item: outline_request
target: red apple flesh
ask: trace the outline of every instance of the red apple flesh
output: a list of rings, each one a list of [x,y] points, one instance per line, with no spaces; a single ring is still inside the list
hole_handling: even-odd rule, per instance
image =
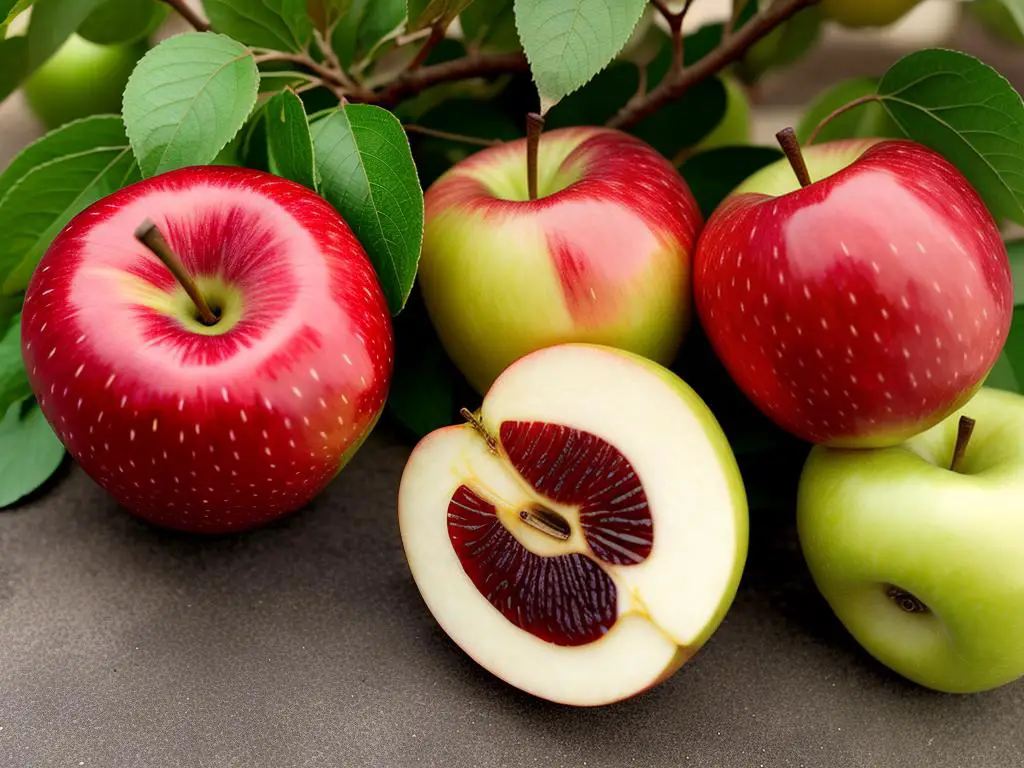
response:
[[[31,386],[49,423],[81,467],[125,507],[158,525],[198,532],[226,532],[254,527],[303,506],[333,478],[372,428],[383,407],[392,372],[393,342],[389,312],[371,264],[349,227],[323,199],[298,184],[257,171],[223,167],[191,167],[145,180],[112,194],[78,215],[54,241],[33,276],[25,298],[22,343]],[[190,299],[165,266],[132,235],[145,219],[153,220],[220,318],[213,326],[203,325]]]
[[[782,427],[805,440],[834,446],[869,447],[895,444],[937,423],[965,402],[983,382],[998,357],[1008,333],[1013,301],[1008,257],[995,221],[974,189],[951,163],[923,145],[904,140],[833,142],[804,150],[813,183],[800,189],[790,168],[769,167],[737,188],[711,216],[699,242],[695,266],[695,300],[700,319],[725,367],[750,399]]]

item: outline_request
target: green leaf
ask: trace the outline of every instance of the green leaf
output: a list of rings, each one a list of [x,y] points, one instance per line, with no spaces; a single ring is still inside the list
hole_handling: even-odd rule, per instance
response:
[[[35,0],[32,10],[27,35],[29,54],[29,70],[33,71],[50,58],[104,0]]]
[[[35,168],[59,158],[87,151],[99,147],[125,147],[127,143],[123,122],[117,115],[101,115],[86,118],[66,124],[50,132],[23,149],[0,175],[0,207],[9,189]]]
[[[1010,38],[1020,40],[1024,31],[1024,0],[998,0],[1005,9],[1011,20],[1016,26],[1017,35]]]
[[[28,46],[26,37],[14,37],[0,40],[0,102],[16,90],[29,73],[28,62]]]
[[[321,179],[321,193],[347,221],[367,252],[375,268],[392,313],[398,314],[406,302],[414,281],[422,245],[424,214],[423,196],[407,137],[399,121],[390,112],[371,105],[350,105],[333,112],[313,124],[314,149]]]
[[[629,40],[646,7],[647,0],[515,0],[516,23],[541,99],[543,112],[578,89],[606,67]]]
[[[4,247],[0,252],[0,273],[4,294],[12,294],[24,290],[38,262],[52,241],[74,216],[93,203],[139,178],[138,169],[127,143],[118,146],[98,147],[57,158],[33,168],[14,184],[0,203],[0,232],[4,232]]]
[[[301,51],[311,42],[313,34],[313,20],[307,12],[305,0],[204,0],[204,7],[214,29],[248,45],[282,51]]]
[[[388,408],[392,416],[415,435],[421,437],[436,429],[452,424],[456,419],[456,385],[459,375],[447,355],[436,334],[418,292],[414,292],[404,312],[395,321],[396,352],[394,373],[388,399]]]
[[[265,108],[267,124],[268,159],[272,173],[302,184],[314,191],[318,188],[313,147],[309,124],[301,99],[291,90],[284,90],[268,102]]]
[[[360,62],[379,46],[382,40],[400,28],[406,19],[406,7],[405,0],[353,0],[345,23],[336,26],[332,41],[332,45],[342,64],[347,68],[356,63]]]
[[[408,31],[413,31],[431,26],[438,22],[447,25],[459,15],[465,8],[469,7],[473,0],[408,0]]]
[[[138,41],[153,33],[168,16],[169,6],[155,0],[106,0],[85,19],[78,29],[78,34],[87,40],[100,45],[122,44]]]
[[[34,0],[0,0],[0,36],[1,38],[7,26],[17,17],[26,10],[33,4]]]
[[[244,125],[256,102],[259,74],[253,52],[231,38],[217,34],[195,32],[171,37],[147,53],[138,64],[127,85],[124,97],[124,118],[129,139],[144,176],[148,177],[186,166],[210,163]]]
[[[519,50],[522,46],[515,23],[514,4],[513,0],[478,0],[467,7],[460,16],[461,27],[467,41],[482,50],[507,51]]]
[[[9,507],[35,490],[49,479],[60,465],[65,454],[65,450],[46,420],[34,399],[30,398],[10,406],[0,425],[0,508]]]
[[[722,121],[727,105],[727,93],[724,85],[718,77],[713,77],[698,84],[657,112],[629,128],[628,132],[647,142],[668,158],[674,158],[680,151],[696,144],[707,135]],[[638,68],[631,63],[614,63],[576,92],[569,95],[549,111],[546,124],[551,128],[565,127],[573,125],[602,125],[637,92],[640,77]]]
[[[32,395],[21,351],[21,318],[19,314],[10,321],[0,342],[0,413],[6,414],[11,405]]]
[[[353,0],[305,0],[306,11],[313,24],[326,36],[349,12],[353,4]],[[246,3],[253,0],[241,0]],[[361,0],[355,0],[356,4]]]
[[[834,118],[819,132],[815,141],[818,143],[848,138],[889,137],[900,138],[904,136],[899,127],[890,117],[882,105],[877,102],[869,102],[841,114]],[[799,141],[805,143],[819,124],[836,110],[856,99],[877,93],[878,80],[874,78],[860,77],[839,82],[817,96],[804,113],[796,130]]]
[[[1014,294],[1014,310],[1009,334],[1001,355],[985,382],[986,386],[1021,393],[1021,386],[1024,382],[1024,238],[1006,242],[1013,282]]]
[[[982,197],[995,217],[1024,224],[1024,105],[1020,96],[1003,76],[975,58],[957,51],[932,49],[913,53],[896,62],[880,80],[879,94],[888,113],[908,138],[930,147],[958,167]]]
[[[691,156],[682,163],[680,170],[697,201],[705,220],[732,190],[757,170],[779,159],[783,155],[778,149],[758,146],[716,147]]]

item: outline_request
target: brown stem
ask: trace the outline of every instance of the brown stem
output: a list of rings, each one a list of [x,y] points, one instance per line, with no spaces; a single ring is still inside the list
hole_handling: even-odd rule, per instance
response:
[[[881,97],[876,94],[869,94],[854,99],[838,108],[825,117],[813,130],[806,143],[808,146],[814,143],[822,129],[837,117],[858,106],[875,101],[881,101]]]
[[[432,86],[447,82],[479,77],[508,74],[527,70],[528,66],[525,55],[519,52],[491,54],[475,54],[434,65],[422,67],[412,72],[406,72],[385,88],[372,94],[364,94],[357,96],[354,100],[375,103],[385,106],[393,105]]]
[[[519,516],[522,521],[539,531],[561,541],[566,541],[570,538],[572,530],[568,522],[558,513],[542,508],[520,510]]]
[[[669,73],[656,88],[652,89],[644,98],[627,103],[607,124],[612,128],[628,128],[654,113],[693,87],[719,72],[727,65],[741,58],[747,50],[776,27],[803,8],[814,4],[820,0],[777,0],[759,13],[727,40],[723,41],[716,49],[693,64],[675,73]]]
[[[959,466],[963,459],[975,426],[975,420],[966,416],[961,416],[958,423],[958,427],[957,436],[949,469],[954,472],[959,471]]]
[[[465,135],[441,130],[415,124],[406,124],[402,127],[409,133],[416,133],[424,135],[467,144],[484,147],[489,147],[496,146],[504,142],[499,139],[489,139]]]
[[[532,202],[538,198],[538,157],[540,140],[545,120],[540,114],[532,112],[527,114],[527,173],[529,198]]]
[[[794,131],[790,126],[776,133],[776,138],[789,162],[801,186],[806,187],[812,183],[799,143]]]
[[[186,0],[161,0],[183,17],[196,31],[205,32],[211,30],[211,25],[204,19],[200,16],[187,4]]]
[[[438,23],[431,28],[430,34],[426,41],[420,48],[415,57],[409,65],[407,71],[412,72],[418,70],[425,62],[434,49],[443,41],[446,30],[446,26]]]
[[[275,62],[282,62],[294,64],[304,67],[319,76],[326,86],[336,93],[340,98],[346,90],[353,87],[351,83],[340,70],[336,70],[320,63],[307,54],[272,51],[256,55],[257,64]]]
[[[181,285],[195,305],[201,320],[206,325],[211,326],[216,324],[218,319],[201,294],[194,280],[178,257],[170,247],[155,224],[147,218],[135,231],[135,237],[155,255],[159,258]]]
[[[723,33],[723,39],[729,38],[734,32],[740,16],[742,12],[751,0],[733,0],[730,17],[725,26]]]

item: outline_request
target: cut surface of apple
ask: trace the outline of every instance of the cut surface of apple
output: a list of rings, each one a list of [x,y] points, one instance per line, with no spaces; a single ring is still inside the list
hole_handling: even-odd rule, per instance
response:
[[[410,456],[399,491],[399,525],[411,572],[430,611],[449,636],[483,667],[516,687],[548,700],[580,706],[605,704],[632,696],[672,675],[713,633],[733,600],[747,553],[747,506],[740,473],[725,438],[711,412],[686,384],[661,366],[629,353],[595,345],[565,344],[531,353],[510,366],[494,383],[470,423],[441,429],[425,437]]]

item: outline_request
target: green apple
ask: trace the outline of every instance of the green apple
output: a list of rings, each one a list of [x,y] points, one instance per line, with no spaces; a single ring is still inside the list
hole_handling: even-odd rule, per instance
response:
[[[882,27],[895,23],[918,4],[919,0],[822,0],[820,6],[824,17],[848,28]]]
[[[817,6],[809,6],[776,27],[750,48],[736,66],[736,72],[746,82],[754,82],[770,70],[785,67],[797,61],[807,53],[818,41],[820,34],[822,15]]]
[[[711,132],[694,147],[692,151],[702,151],[725,146],[748,145],[751,138],[751,107],[745,86],[735,77],[727,75],[721,78],[725,87],[726,95],[726,111],[721,121]]]
[[[879,662],[922,686],[945,692],[979,692],[1009,683],[1024,673],[1024,396],[984,387],[961,409],[927,431],[896,446],[874,450],[813,449],[801,477],[798,502],[798,532],[803,553],[817,587],[848,631]],[[950,468],[962,415],[974,420],[976,425],[955,471]]]
[[[123,90],[137,62],[148,49],[148,42],[143,40],[123,45],[98,45],[72,34],[59,50],[38,68],[26,81],[23,86],[29,105],[48,128],[53,128],[73,120],[97,114],[120,114]]]

